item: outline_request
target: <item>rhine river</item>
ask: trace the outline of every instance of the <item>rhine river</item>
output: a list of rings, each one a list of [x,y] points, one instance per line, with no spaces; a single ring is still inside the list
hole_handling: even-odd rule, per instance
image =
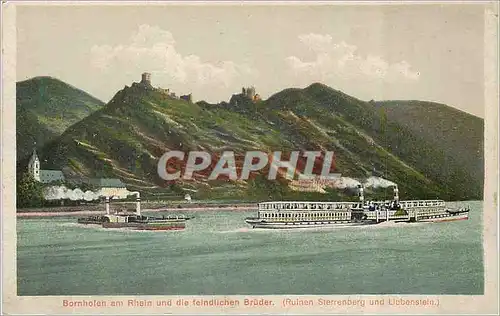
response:
[[[112,230],[76,224],[76,217],[17,219],[17,243],[18,295],[155,295],[300,294],[482,294],[484,290],[482,234],[482,201],[467,202],[471,207],[470,220],[438,223],[393,223],[362,227],[306,230],[258,230],[250,228],[244,221],[245,217],[254,216],[257,211],[207,211],[183,212],[196,217],[188,222],[185,231],[150,232],[142,231]],[[451,203],[451,207],[464,203]]]

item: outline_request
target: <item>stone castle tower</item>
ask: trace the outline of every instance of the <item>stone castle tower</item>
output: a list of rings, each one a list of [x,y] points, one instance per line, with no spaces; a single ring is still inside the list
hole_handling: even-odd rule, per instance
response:
[[[185,95],[181,95],[180,98],[181,99],[186,101],[190,103],[192,103],[192,94],[189,94]]]
[[[242,95],[247,98],[253,101],[254,102],[260,101],[261,99],[260,95],[256,93],[256,90],[254,86],[250,87],[246,87],[248,88],[243,87],[242,90]]]
[[[28,164],[28,172],[33,176],[36,181],[40,182],[40,161],[37,155],[36,150],[35,148],[31,157]]]
[[[146,72],[142,74],[141,79],[141,83],[147,85],[147,86],[151,86],[151,73],[148,73]]]
[[[248,98],[252,100],[254,100],[255,96],[255,87],[252,86],[252,87],[245,88],[244,86],[242,89],[242,94]]]

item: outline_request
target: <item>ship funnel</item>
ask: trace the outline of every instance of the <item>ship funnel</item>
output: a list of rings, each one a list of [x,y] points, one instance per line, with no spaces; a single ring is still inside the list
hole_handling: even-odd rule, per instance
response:
[[[133,191],[135,192],[128,192],[127,196],[134,195],[136,196],[136,213],[137,215],[141,215],[141,206],[140,193],[137,191]]]
[[[105,199],[106,214],[109,215],[110,215],[110,200],[109,196],[106,196]]]
[[[399,202],[399,192],[398,187],[396,184],[393,189],[394,191],[394,201]]]
[[[364,200],[364,189],[362,185],[358,185],[359,193],[359,199],[362,204],[363,204]]]
[[[136,192],[136,211],[137,215],[141,215],[141,201],[139,192]]]

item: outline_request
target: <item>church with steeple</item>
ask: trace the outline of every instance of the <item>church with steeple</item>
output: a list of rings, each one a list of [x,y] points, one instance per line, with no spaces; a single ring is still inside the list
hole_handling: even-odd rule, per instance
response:
[[[37,181],[43,183],[49,183],[59,181],[65,182],[65,177],[61,170],[41,170],[40,161],[36,152],[36,148],[34,148],[33,153],[29,161],[28,166],[28,171],[33,177]]]
[[[35,150],[34,148],[33,153],[29,161],[28,168],[29,173],[31,174],[36,181],[40,182],[40,162],[36,152],[36,148]]]
[[[46,170],[41,169],[40,160],[34,147],[33,153],[28,164],[28,171],[33,177],[37,181],[45,184],[49,184],[53,182],[66,182],[66,180],[75,184],[80,184],[85,183],[90,184],[98,188],[101,195],[104,196],[126,198],[128,194],[128,191],[125,184],[119,178],[91,178],[93,179],[86,178],[76,179],[70,177],[67,180],[61,170]]]

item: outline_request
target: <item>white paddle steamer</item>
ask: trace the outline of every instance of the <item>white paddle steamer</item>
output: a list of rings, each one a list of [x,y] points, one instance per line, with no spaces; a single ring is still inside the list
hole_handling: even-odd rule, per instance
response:
[[[414,200],[400,201],[398,187],[394,185],[394,195],[393,200],[383,201],[364,201],[363,187],[359,185],[359,202],[317,202],[295,201],[263,202],[258,204],[258,212],[256,217],[246,218],[246,222],[254,228],[286,229],[297,228],[339,227],[367,225],[390,221],[401,222],[435,222],[468,219],[469,207],[454,210],[447,208],[444,200]]]

